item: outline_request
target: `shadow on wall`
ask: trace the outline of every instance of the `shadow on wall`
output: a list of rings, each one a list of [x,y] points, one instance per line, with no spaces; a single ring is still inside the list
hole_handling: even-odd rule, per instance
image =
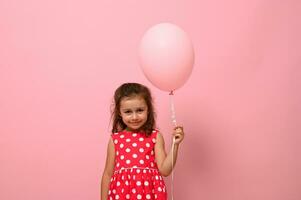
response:
[[[174,171],[174,196],[178,199],[192,199],[197,197],[188,196],[191,194],[200,194],[197,198],[202,197],[203,199],[205,196],[208,200],[209,191],[211,187],[212,181],[211,177],[214,170],[215,162],[213,159],[216,158],[214,149],[214,145],[212,135],[213,135],[207,127],[202,127],[201,123],[194,122],[193,130],[188,128],[184,131],[186,132],[185,141],[180,148],[180,150],[175,170]],[[168,186],[169,192],[169,197],[171,197],[171,188],[172,180],[170,175],[166,180]]]
[[[226,138],[230,135],[226,133],[225,125],[222,116],[219,116],[208,108],[198,108],[197,112],[188,111],[181,116],[187,120],[182,123],[185,124],[185,138],[184,142],[180,148],[179,154],[174,174],[174,197],[178,199],[204,199],[208,200],[213,199],[218,199],[219,197],[218,191],[222,192],[221,179],[223,171],[223,163],[227,158],[227,152],[225,142],[230,138]],[[171,176],[169,176],[166,182],[169,190],[169,195],[171,198]],[[190,113],[203,113],[196,116],[190,116]],[[191,196],[197,194],[199,196]]]

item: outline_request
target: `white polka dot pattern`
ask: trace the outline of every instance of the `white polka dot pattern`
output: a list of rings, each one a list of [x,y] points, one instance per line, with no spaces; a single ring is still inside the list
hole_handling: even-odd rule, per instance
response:
[[[111,200],[121,199],[130,199],[153,200],[167,200],[166,187],[163,179],[159,172],[155,161],[154,148],[156,141],[157,131],[152,132],[151,136],[147,137],[142,133],[136,133],[125,131],[112,134],[112,138],[114,143],[116,155],[114,174],[112,176],[108,195]]]

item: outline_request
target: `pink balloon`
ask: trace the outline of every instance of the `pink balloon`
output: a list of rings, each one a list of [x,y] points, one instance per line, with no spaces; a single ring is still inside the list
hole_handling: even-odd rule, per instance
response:
[[[192,71],[194,62],[194,52],[193,47],[191,41],[186,33],[181,29],[175,25],[168,23],[160,23],[150,28],[144,35],[141,41],[139,51],[139,57],[140,65],[144,73],[147,78],[153,85],[162,90],[167,91],[173,91],[181,87],[186,82],[190,75]]]

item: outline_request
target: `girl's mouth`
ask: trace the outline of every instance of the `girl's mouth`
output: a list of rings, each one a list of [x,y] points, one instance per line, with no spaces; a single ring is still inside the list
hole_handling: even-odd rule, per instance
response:
[[[130,124],[134,126],[140,125],[141,122],[131,122]]]

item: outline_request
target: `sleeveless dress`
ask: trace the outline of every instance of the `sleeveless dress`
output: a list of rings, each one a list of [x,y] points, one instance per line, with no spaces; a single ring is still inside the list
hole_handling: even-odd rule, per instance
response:
[[[115,149],[115,163],[114,172],[110,184],[108,196],[108,200],[128,200],[126,199],[135,200],[167,200],[166,186],[162,177],[158,170],[157,163],[156,165],[154,148],[158,131],[154,130],[148,138],[143,133],[124,131],[112,134],[112,137]]]

